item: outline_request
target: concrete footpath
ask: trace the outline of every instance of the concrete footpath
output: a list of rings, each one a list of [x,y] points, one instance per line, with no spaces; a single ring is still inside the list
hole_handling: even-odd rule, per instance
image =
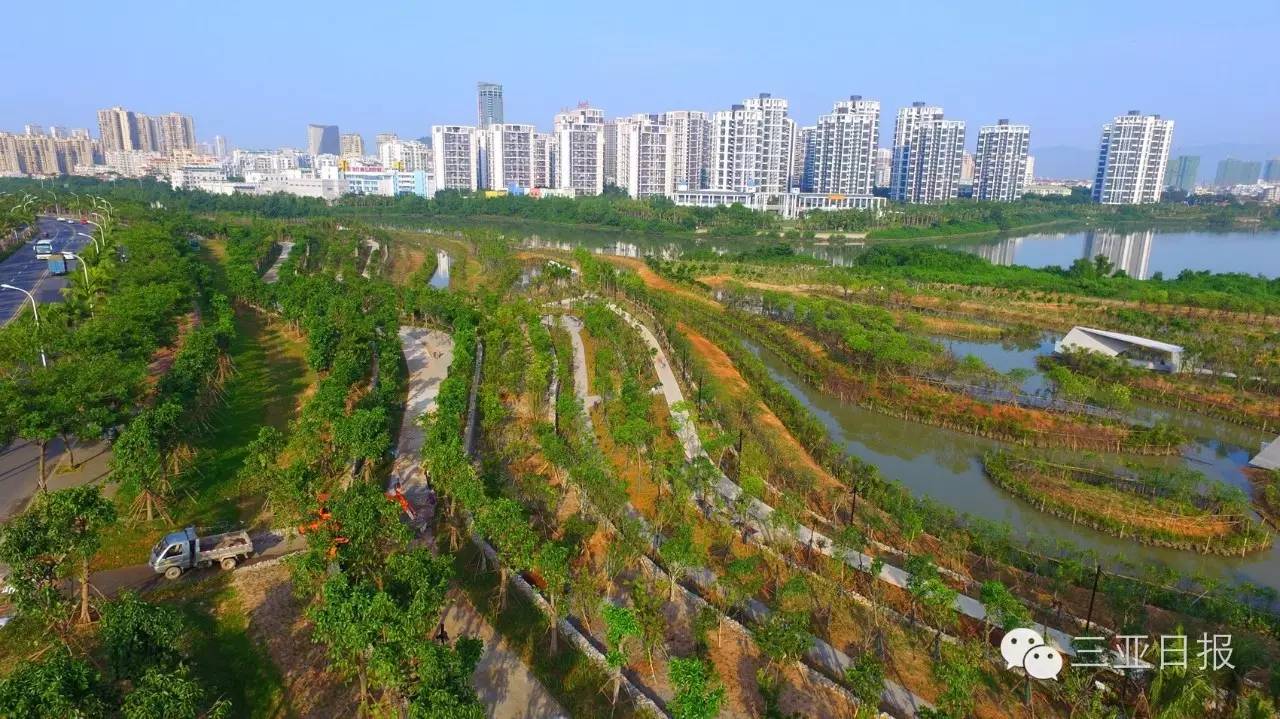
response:
[[[39,446],[25,440],[16,440],[0,450],[0,523],[22,512],[38,490]],[[46,462],[47,484],[50,491],[103,481],[109,475],[110,450],[105,442],[84,446],[75,445],[74,449],[78,467],[71,469],[60,438],[50,442],[46,450]]]
[[[464,634],[484,641],[484,649],[472,681],[491,719],[555,719],[569,716],[518,655],[459,591],[454,593],[443,617],[445,628],[452,640]],[[412,327],[401,327],[399,333],[408,371],[408,399],[397,442],[396,455],[389,482],[392,488],[398,482],[409,500],[423,516],[415,524],[429,526],[429,513],[435,509],[428,501],[430,489],[420,456],[424,438],[419,421],[422,416],[435,410],[440,385],[448,373],[453,357],[453,341],[449,335],[441,331]]]

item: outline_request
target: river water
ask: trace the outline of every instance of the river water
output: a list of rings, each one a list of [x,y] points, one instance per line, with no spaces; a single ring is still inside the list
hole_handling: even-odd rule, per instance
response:
[[[899,481],[915,494],[928,496],[960,512],[1011,525],[1017,535],[1053,541],[1063,540],[1084,549],[1091,549],[1114,564],[1160,562],[1184,572],[1280,587],[1280,546],[1242,558],[1227,558],[1139,545],[1040,512],[1001,490],[986,478],[980,461],[984,452],[1009,447],[1003,443],[895,418],[848,404],[807,385],[772,352],[745,340],[744,345],[761,359],[773,377],[820,419],[835,443],[849,453],[877,466],[886,478]],[[1092,462],[1118,467],[1122,461],[1187,467],[1247,490],[1248,484],[1241,469],[1264,437],[1259,432],[1189,413],[1140,405],[1133,410],[1136,419],[1170,421],[1192,437],[1181,458],[1145,458],[1091,457]],[[1034,368],[1034,356],[1053,344],[1047,341],[1034,350],[1005,349],[998,343],[944,341],[955,351],[979,349],[976,353],[994,366]],[[1077,462],[1082,458],[1063,454],[1062,458]],[[1045,382],[1038,374],[1028,384]]]
[[[448,289],[450,280],[450,271],[451,259],[449,254],[443,250],[437,250],[437,267],[429,282],[430,286],[439,289]]]
[[[930,497],[958,511],[1009,524],[1019,536],[1066,542],[1096,552],[1114,565],[1161,563],[1187,573],[1280,588],[1280,546],[1238,559],[1151,547],[1120,539],[1042,513],[999,489],[985,477],[981,464],[983,453],[1004,447],[1001,443],[871,412],[840,401],[804,384],[777,356],[748,342],[744,344],[761,358],[772,375],[819,418],[839,447],[877,466],[886,478],[900,481],[914,493]],[[1138,231],[1088,230],[1053,234],[1039,233],[948,246],[980,255],[995,263],[1066,267],[1076,260],[1102,255],[1132,276],[1148,279],[1158,272],[1169,278],[1186,269],[1280,276],[1280,231],[1256,232],[1163,231],[1153,229]],[[1139,404],[1127,412],[1139,422],[1169,421],[1193,438],[1179,458],[1088,457],[1089,461],[1114,467],[1133,461],[1191,468],[1248,491],[1250,485],[1241,468],[1268,438],[1259,432],[1195,414]],[[498,223],[498,227],[527,246],[572,250],[582,246],[597,253],[639,258],[650,255],[672,260],[696,251],[728,253],[759,245],[760,241],[675,238],[552,226]],[[1035,342],[1022,345],[934,338],[959,358],[972,353],[1000,372],[1018,368],[1033,370],[1022,387],[1030,393],[1049,389],[1035,362],[1037,356],[1051,352],[1055,337],[1047,333]],[[862,243],[809,243],[797,244],[801,251],[839,266],[866,249]],[[1076,462],[1086,458],[1063,456]]]

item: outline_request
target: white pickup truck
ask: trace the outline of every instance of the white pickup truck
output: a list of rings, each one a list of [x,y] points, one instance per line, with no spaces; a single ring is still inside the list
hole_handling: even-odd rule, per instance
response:
[[[224,570],[232,570],[241,561],[254,555],[253,541],[245,530],[240,530],[200,537],[193,526],[167,534],[153,547],[150,564],[155,572],[163,575],[169,579],[177,579],[186,569],[210,567],[216,563]]]

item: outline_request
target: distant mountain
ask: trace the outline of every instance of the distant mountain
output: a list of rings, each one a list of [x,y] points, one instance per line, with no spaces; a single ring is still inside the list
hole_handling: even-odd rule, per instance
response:
[[[1097,148],[1086,148],[1062,146],[1038,147],[1032,146],[1031,153],[1035,158],[1035,177],[1043,179],[1084,179],[1091,180],[1095,174],[1097,162]]]

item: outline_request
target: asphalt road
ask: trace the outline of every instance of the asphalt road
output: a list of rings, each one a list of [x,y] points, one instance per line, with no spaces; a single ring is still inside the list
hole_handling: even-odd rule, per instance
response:
[[[56,218],[41,217],[37,219],[39,231],[35,238],[0,263],[0,283],[10,284],[33,292],[40,305],[61,301],[61,291],[67,284],[67,278],[49,275],[46,260],[35,259],[34,242],[48,232],[55,251],[79,252],[88,239],[75,236],[77,232],[89,232],[93,226],[70,222],[59,222]],[[16,440],[0,449],[0,521],[5,521],[24,506],[37,487],[38,450],[32,443]],[[105,471],[105,458],[84,468],[93,472],[53,476],[53,470],[61,457],[63,449],[60,441],[54,440],[48,448],[47,457],[51,489],[97,480]],[[26,294],[12,290],[0,290],[0,324],[8,324],[29,302]],[[77,262],[68,262],[68,272],[81,272]],[[82,449],[77,459],[86,460]]]
[[[34,249],[35,242],[48,232],[55,252],[70,251],[78,253],[89,240],[75,234],[79,232],[90,233],[94,226],[75,222],[59,222],[56,218],[41,217],[36,220],[39,231],[31,241],[0,263],[0,283],[12,284],[35,294],[37,303],[42,304],[61,301],[61,291],[67,284],[67,278],[50,275],[47,266],[47,260],[37,260]],[[0,324],[8,324],[29,301],[25,294],[12,290],[0,290]],[[77,261],[68,261],[68,272],[81,271]]]

